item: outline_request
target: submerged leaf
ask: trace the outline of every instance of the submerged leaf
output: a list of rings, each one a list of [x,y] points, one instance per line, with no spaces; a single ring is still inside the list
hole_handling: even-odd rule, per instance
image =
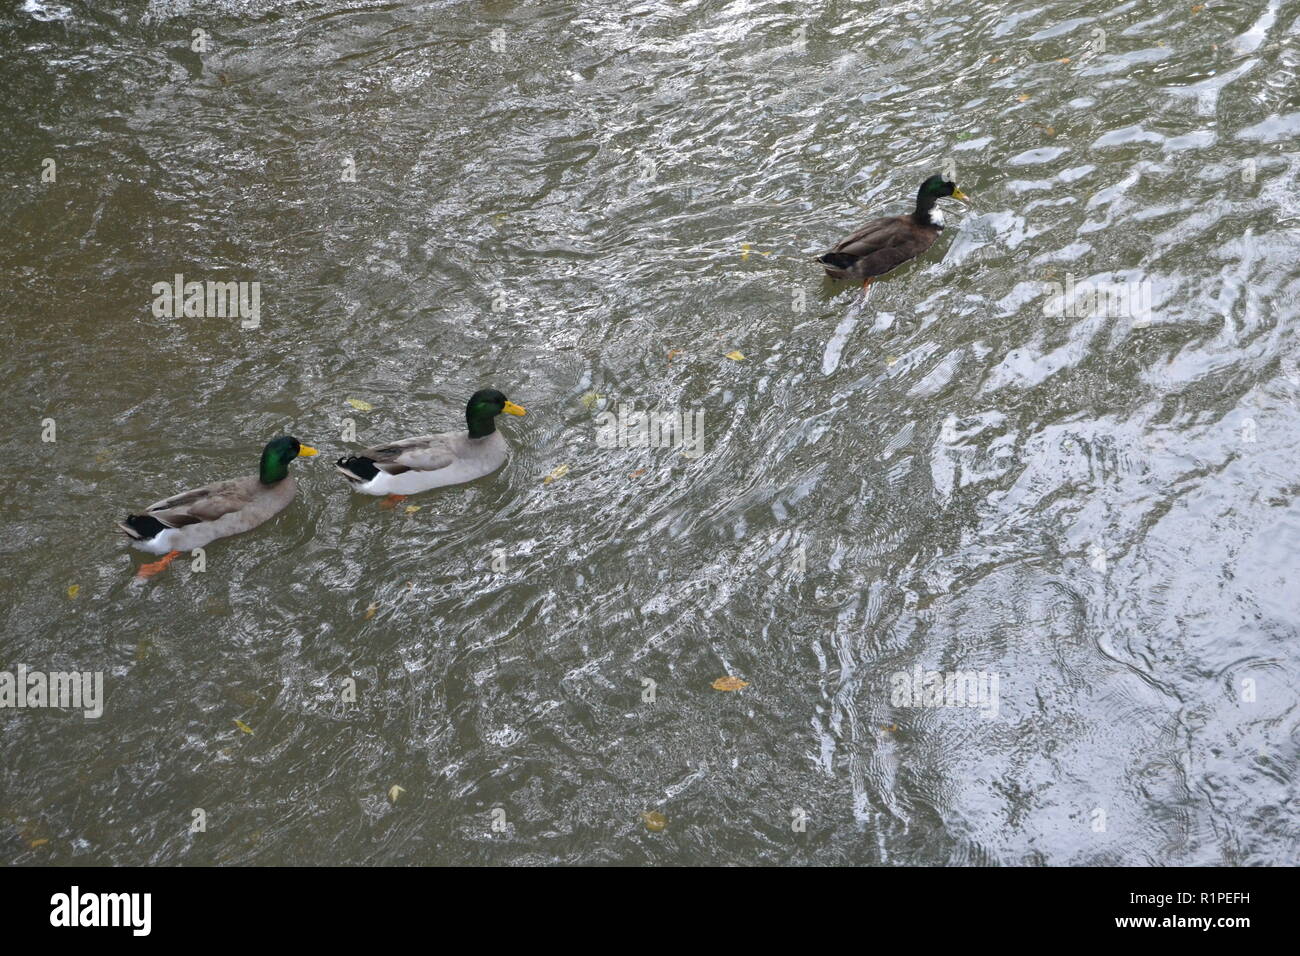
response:
[[[254,735],[254,730],[249,725],[238,719],[234,719],[234,723],[241,732],[248,735]]]
[[[728,675],[714,681],[711,686],[716,690],[721,691],[735,691],[750,685],[746,682],[737,677]]]
[[[369,620],[374,617],[378,609],[377,603],[371,603],[367,608],[364,617],[365,620]]]
[[[78,595],[80,589],[80,585],[74,584],[67,587],[67,595],[69,599],[75,599]]]
[[[657,811],[646,811],[642,815],[646,828],[652,832],[661,832],[667,827],[667,818],[661,813]]]
[[[589,391],[581,397],[581,404],[588,410],[592,410],[601,398],[601,396],[593,391]]]

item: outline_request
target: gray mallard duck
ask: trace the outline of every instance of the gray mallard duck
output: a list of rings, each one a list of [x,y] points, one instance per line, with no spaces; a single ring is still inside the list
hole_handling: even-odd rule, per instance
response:
[[[285,509],[296,495],[296,482],[288,476],[288,466],[295,458],[316,456],[318,452],[291,436],[280,436],[267,443],[263,450],[258,474],[210,484],[166,498],[147,507],[142,515],[130,514],[117,526],[131,539],[131,546],[146,552],[165,555],[162,560],[141,567],[140,574],[147,577],[162,570],[181,552],[205,546],[215,540],[251,530]]]
[[[404,496],[440,487],[468,482],[489,474],[505,463],[509,449],[504,437],[496,430],[495,417],[502,412],[523,417],[527,411],[493,388],[475,391],[466,404],[467,431],[455,431],[414,437],[370,447],[353,456],[341,457],[335,465],[354,491],[370,495]]]
[[[879,218],[868,223],[861,229],[844,239],[828,252],[818,257],[829,277],[861,282],[865,290],[876,277],[883,275],[927,250],[935,241],[944,227],[942,211],[934,208],[939,199],[950,196],[960,200],[969,199],[954,183],[945,180],[939,175],[932,175],[923,182],[918,191],[915,211],[909,215]]]

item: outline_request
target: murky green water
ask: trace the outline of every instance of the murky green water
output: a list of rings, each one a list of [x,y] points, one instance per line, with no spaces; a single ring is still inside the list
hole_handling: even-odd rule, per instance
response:
[[[22,0],[0,14],[3,189],[4,610],[0,668],[104,671],[107,709],[98,721],[60,710],[0,710],[0,860],[19,863],[546,863],[1293,864],[1300,841],[1296,786],[1300,523],[1298,4],[1294,2],[961,4],[768,2],[516,3],[92,3]],[[326,454],[297,464],[299,499],[274,521],[142,584],[113,521],[126,511],[201,482],[252,472],[263,441],[288,430]],[[362,444],[457,425],[467,394],[491,384],[531,411],[503,423],[515,455],[498,475],[386,508],[347,491],[331,466],[350,418]],[[948,161],[975,204],[946,203],[950,228],[932,250],[856,300],[807,261],[869,216],[906,210],[920,180]],[[705,452],[600,446],[598,413],[623,406],[704,414]],[[261,319],[155,317],[153,284],[184,278],[260,283]],[[917,670],[997,676],[993,708],[902,706],[893,684]],[[1151,314],[1045,316],[1046,284],[1071,279],[1150,292]],[[710,688],[728,673],[750,683],[735,694]]]

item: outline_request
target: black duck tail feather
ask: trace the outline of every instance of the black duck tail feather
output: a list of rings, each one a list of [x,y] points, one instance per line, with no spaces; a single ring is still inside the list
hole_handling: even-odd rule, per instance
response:
[[[349,480],[362,483],[370,481],[378,474],[379,470],[371,459],[357,456],[358,457],[344,457],[337,460],[336,467]]]
[[[152,539],[162,532],[167,530],[169,526],[150,516],[129,515],[118,526],[128,535],[136,540],[145,541]]]
[[[828,266],[843,270],[849,269],[858,261],[859,257],[851,254],[830,252],[819,257],[819,261]]]

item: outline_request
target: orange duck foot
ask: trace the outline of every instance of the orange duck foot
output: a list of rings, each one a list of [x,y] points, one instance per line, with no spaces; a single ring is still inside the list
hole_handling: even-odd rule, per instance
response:
[[[173,550],[159,560],[141,565],[137,572],[136,577],[142,579],[146,579],[156,575],[166,569],[182,552]]]

